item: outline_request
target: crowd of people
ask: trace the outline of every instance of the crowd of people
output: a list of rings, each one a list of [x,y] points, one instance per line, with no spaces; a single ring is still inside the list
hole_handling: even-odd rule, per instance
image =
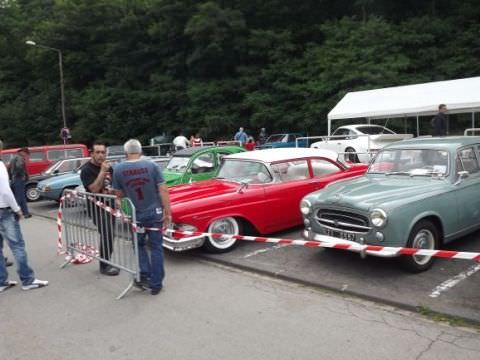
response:
[[[256,146],[261,145],[265,143],[268,137],[267,133],[265,128],[261,128],[256,141],[252,135],[248,135],[245,131],[243,127],[240,127],[231,140],[238,142],[237,143],[241,146],[250,151],[254,150]],[[182,131],[173,139],[173,145],[175,146],[175,150],[180,150],[184,149],[188,147],[196,147],[203,146],[203,140],[198,132],[193,135],[188,140]]]

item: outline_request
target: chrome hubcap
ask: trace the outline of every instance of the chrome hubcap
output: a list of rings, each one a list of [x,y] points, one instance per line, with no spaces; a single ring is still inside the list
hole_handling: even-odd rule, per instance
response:
[[[413,248],[426,249],[433,250],[435,245],[435,239],[433,234],[430,230],[426,229],[421,229],[416,235],[413,242],[412,246]],[[420,265],[424,265],[430,261],[431,256],[414,255],[413,257],[415,262]]]
[[[212,233],[217,233],[233,235],[239,235],[239,229],[238,224],[234,218],[229,217],[229,218],[220,219],[212,223],[209,227],[208,231]],[[210,241],[215,247],[223,249],[227,248],[233,245],[237,240],[230,238],[217,238],[209,237]]]
[[[39,195],[38,191],[34,188],[29,188],[27,192],[27,198],[31,200],[35,200],[38,199]]]

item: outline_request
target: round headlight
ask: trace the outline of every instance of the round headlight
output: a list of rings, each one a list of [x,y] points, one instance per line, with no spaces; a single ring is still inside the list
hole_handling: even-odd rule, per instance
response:
[[[387,222],[387,216],[386,212],[381,209],[373,209],[370,215],[372,225],[379,228],[385,226]]]
[[[311,211],[311,204],[309,200],[303,199],[300,204],[300,210],[303,215],[309,215]]]

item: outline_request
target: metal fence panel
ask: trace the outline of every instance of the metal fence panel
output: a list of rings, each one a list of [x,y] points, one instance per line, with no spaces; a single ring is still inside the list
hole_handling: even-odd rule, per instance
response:
[[[64,267],[80,254],[80,258],[86,259],[91,258],[95,259],[102,263],[115,267],[128,273],[130,277],[130,282],[126,288],[116,299],[122,298],[132,287],[135,280],[140,281],[140,275],[138,249],[137,232],[133,230],[132,224],[136,224],[134,204],[128,199],[124,199],[132,210],[128,216],[115,208],[116,196],[101,194],[97,194],[67,190],[61,203],[62,219],[62,230],[66,251],[71,257],[61,266]]]

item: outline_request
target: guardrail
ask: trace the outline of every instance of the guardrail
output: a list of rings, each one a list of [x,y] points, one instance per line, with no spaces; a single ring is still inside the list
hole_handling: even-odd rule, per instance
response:
[[[476,131],[477,132],[480,133],[480,128],[469,128],[464,131],[464,136],[475,136]],[[473,134],[469,135],[470,131]]]

